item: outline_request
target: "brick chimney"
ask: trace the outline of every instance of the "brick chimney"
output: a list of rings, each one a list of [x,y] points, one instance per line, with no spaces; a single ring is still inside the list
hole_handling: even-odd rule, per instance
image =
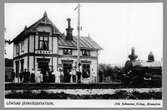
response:
[[[71,28],[71,19],[69,17],[67,20],[68,23],[68,27],[66,29],[66,40],[73,40],[73,35],[72,34],[73,28]]]

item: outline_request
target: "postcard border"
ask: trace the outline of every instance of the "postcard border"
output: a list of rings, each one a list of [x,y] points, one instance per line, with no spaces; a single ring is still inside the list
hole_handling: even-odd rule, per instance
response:
[[[163,74],[162,80],[163,84],[162,83],[163,92],[162,97],[163,95],[163,102],[167,102],[167,84],[166,86],[167,80],[164,80],[167,78],[167,74],[164,73],[167,73],[167,68],[164,68],[165,67],[167,67],[167,35],[167,31],[164,29],[167,29],[167,5],[166,0],[102,0],[104,1],[98,0],[68,0],[68,4],[69,3],[76,2],[94,2],[103,3],[101,2],[108,3],[106,2],[115,3],[132,3],[130,2],[137,3],[143,3],[158,2],[162,2],[163,4]],[[4,25],[4,3],[42,3],[66,3],[67,1],[65,0],[31,0],[0,0],[0,12],[2,16],[0,16],[0,33],[1,37],[0,44],[0,48],[1,52],[0,57],[0,68],[1,72],[0,82],[1,86],[0,87],[0,92],[3,93],[4,93],[4,82],[5,70],[4,63],[5,65],[4,58]],[[0,107],[3,108],[4,108],[4,94],[0,94],[0,102],[1,100]],[[163,103],[163,108],[160,110],[167,108],[165,103]],[[140,108],[135,108],[136,110],[140,110]],[[74,108],[70,108],[71,110]],[[14,109],[12,110],[16,110],[18,109]],[[122,110],[124,109],[120,109],[118,110]],[[114,109],[114,108],[111,109],[115,110]],[[52,108],[47,108],[50,109]],[[144,108],[147,109],[149,108]],[[31,107],[30,109],[32,109]]]

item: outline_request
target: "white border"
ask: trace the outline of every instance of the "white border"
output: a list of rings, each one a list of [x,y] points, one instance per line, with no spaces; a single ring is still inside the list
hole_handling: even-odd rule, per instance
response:
[[[7,108],[162,108],[163,106],[162,100],[117,100],[119,99],[115,100],[41,100],[43,99],[39,100],[40,99],[36,100],[35,98],[35,100],[17,99],[5,99],[4,107]],[[23,103],[28,103],[30,104],[23,105]],[[31,104],[29,103],[34,103],[34,102],[39,104]],[[16,104],[11,104],[11,103],[15,103]]]

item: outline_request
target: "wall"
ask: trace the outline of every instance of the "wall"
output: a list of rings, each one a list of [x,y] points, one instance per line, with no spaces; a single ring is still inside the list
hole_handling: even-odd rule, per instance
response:
[[[19,56],[17,55],[16,54],[16,45],[19,45],[20,47],[20,52],[19,50],[20,55],[21,55],[28,52],[28,38],[26,38],[22,41],[21,41],[17,44],[14,43],[13,48],[13,57]]]
[[[53,54],[57,54],[58,50],[58,44],[57,37],[53,37]]]
[[[91,50],[90,52],[90,56],[95,57],[99,56],[98,55],[98,52],[95,50]],[[77,50],[75,49],[76,50],[72,49],[72,54],[73,56],[77,56],[78,54]],[[63,55],[63,48],[59,48],[58,53],[61,55]],[[80,50],[80,56],[82,56],[82,52]]]
[[[21,55],[28,52],[28,38],[28,37],[24,39],[26,40],[19,42],[21,43],[19,43],[21,48],[20,49],[20,55]]]
[[[59,58],[55,57],[53,59],[53,70],[57,71],[58,68],[56,67],[58,66],[57,63],[58,59]]]
[[[34,57],[33,56],[29,56],[29,71],[33,71],[31,70],[35,67],[33,67],[34,63]]]
[[[98,56],[98,51],[94,50],[92,51],[91,52],[91,56],[96,57]]]
[[[44,26],[40,25],[36,28],[38,32],[39,31],[43,32],[43,31],[47,32],[51,32],[52,35],[52,28],[49,26]]]
[[[16,73],[16,63],[14,62],[19,61],[19,72],[21,72],[21,60],[23,59],[24,60],[24,64],[23,69],[27,69],[27,63],[28,57],[26,56],[20,59],[15,59],[13,62],[13,68]]]
[[[34,35],[30,35],[29,39],[30,45],[29,46],[29,50],[30,52],[34,52]]]

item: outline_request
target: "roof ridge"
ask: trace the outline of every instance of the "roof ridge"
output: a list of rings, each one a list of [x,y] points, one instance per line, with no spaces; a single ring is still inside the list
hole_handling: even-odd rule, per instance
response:
[[[34,28],[41,23],[43,23],[43,19],[46,19],[49,23],[47,24],[49,24],[54,27],[53,28],[54,30],[53,31],[54,35],[57,31],[59,35],[60,34],[62,33],[60,31],[56,26],[48,17],[46,11],[45,11],[43,16],[39,19],[30,25],[28,26],[26,30],[24,29],[10,42],[15,42],[13,41],[19,37],[17,36],[19,36],[24,33],[28,31],[33,31]],[[46,21],[45,20],[45,22],[46,22]]]

